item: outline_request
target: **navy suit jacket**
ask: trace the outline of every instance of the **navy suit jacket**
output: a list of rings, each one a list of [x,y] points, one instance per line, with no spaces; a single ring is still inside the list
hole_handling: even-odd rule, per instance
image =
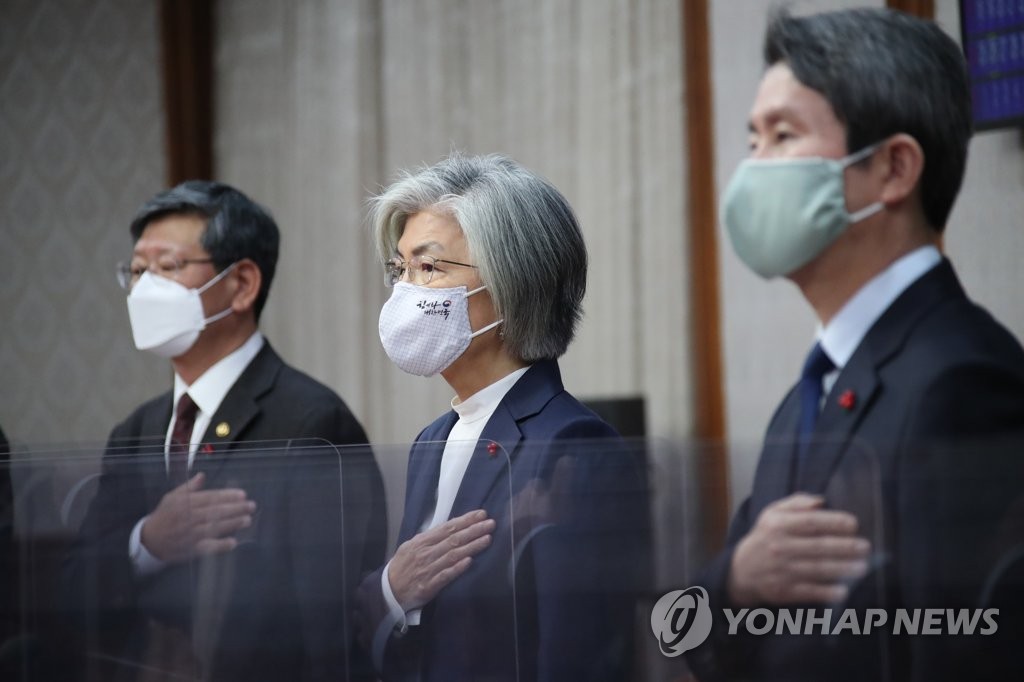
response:
[[[123,669],[99,674],[135,680],[138,665],[162,665],[149,659],[181,639],[191,657],[186,667],[198,678],[216,680],[339,680],[369,674],[368,662],[356,660],[349,617],[351,596],[362,577],[381,563],[387,536],[382,478],[369,447],[336,450],[326,444],[366,444],[365,432],[336,393],[287,365],[266,343],[226,396],[210,424],[191,471],[206,473],[206,489],[240,487],[258,504],[253,526],[237,534],[241,544],[231,552],[167,566],[153,575],[136,577],[128,552],[129,533],[140,518],[152,512],[171,487],[165,469],[163,443],[173,404],[168,392],[143,405],[112,431],[97,493],[81,526],[80,536],[65,564],[65,606],[99,637],[89,645],[128,664]],[[320,444],[312,452],[299,444]]]
[[[633,602],[650,574],[649,526],[643,454],[626,447],[613,429],[563,389],[556,361],[542,361],[531,367],[506,395],[484,428],[455,499],[451,518],[482,508],[497,524],[491,544],[476,557],[467,572],[454,580],[423,608],[421,623],[399,636],[390,617],[380,588],[381,569],[364,580],[357,597],[359,637],[371,649],[385,680],[570,680],[623,679],[630,662]],[[420,433],[409,456],[406,499],[399,543],[412,538],[434,507],[444,442],[458,418],[450,411]]]
[[[696,583],[707,587],[716,619],[711,638],[687,657],[701,680],[880,680],[1021,679],[1019,659],[1008,633],[1019,630],[1019,595],[1003,605],[1002,631],[998,637],[889,636],[897,608],[986,608],[985,583],[996,574],[999,558],[1024,546],[1024,533],[1011,538],[1004,530],[1019,520],[1024,487],[1024,350],[1006,329],[967,298],[947,260],[915,281],[874,324],[838,377],[819,416],[802,480],[794,480],[795,439],[801,406],[796,388],[787,395],[770,422],[751,493],[732,520],[724,551],[713,560]],[[846,609],[888,608],[889,625],[868,636],[727,635],[720,608],[730,607],[726,587],[733,552],[767,505],[797,491],[824,495],[828,507],[852,512],[859,520],[859,532],[873,542],[873,570],[851,589],[847,602],[832,606],[836,619]],[[1019,572],[1009,588],[1019,590]],[[1008,678],[1007,665],[1018,667]]]

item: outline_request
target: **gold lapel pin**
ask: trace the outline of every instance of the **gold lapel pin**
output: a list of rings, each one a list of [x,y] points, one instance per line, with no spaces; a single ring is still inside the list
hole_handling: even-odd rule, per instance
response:
[[[230,434],[230,425],[226,422],[220,422],[215,429],[215,433],[217,437],[224,438]]]

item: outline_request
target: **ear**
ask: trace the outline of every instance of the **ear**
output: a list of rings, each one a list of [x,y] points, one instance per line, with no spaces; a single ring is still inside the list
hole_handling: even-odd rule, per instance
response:
[[[261,286],[262,276],[258,266],[251,259],[243,259],[237,262],[231,276],[237,284],[231,302],[232,308],[235,313],[243,313],[252,311]]]
[[[924,153],[917,141],[911,136],[904,133],[898,133],[885,141],[879,151],[883,186],[881,199],[887,206],[902,203],[915,193],[924,167]]]

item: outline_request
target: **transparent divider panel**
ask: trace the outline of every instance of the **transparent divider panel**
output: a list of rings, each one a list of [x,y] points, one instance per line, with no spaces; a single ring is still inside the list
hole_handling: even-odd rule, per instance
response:
[[[15,529],[9,541],[17,594],[1,606],[13,622],[0,649],[0,679],[55,680],[261,679],[266,680],[364,679],[371,674],[368,660],[357,651],[352,614],[354,593],[361,575],[382,563],[387,535],[382,482],[373,452],[368,446],[342,448],[314,440],[199,444],[191,466],[189,492],[169,482],[161,438],[133,445],[20,448],[13,456]],[[132,539],[134,528],[146,518],[144,537],[155,551],[147,556]]]
[[[420,442],[411,445],[376,448],[388,480],[389,509],[392,518],[388,559],[395,559],[388,570],[398,598],[409,593],[414,602],[406,616],[407,630],[388,616],[378,584],[362,593],[370,597],[359,602],[359,627],[366,629],[365,641],[376,666],[388,676],[406,675],[417,676],[423,671],[447,670],[452,679],[517,679],[520,651],[515,626],[521,616],[510,571],[516,554],[512,522],[515,463],[507,450],[498,443],[484,441]],[[439,570],[451,567],[467,556],[471,557],[456,574],[420,591],[402,576],[413,575],[400,567],[421,566],[425,584]],[[488,537],[476,553],[467,554],[470,537],[480,537],[473,529],[482,519],[494,524],[480,526]],[[401,549],[401,557],[395,557],[396,547]]]
[[[453,679],[687,679],[692,652],[666,657],[663,642],[679,633],[655,627],[655,607],[666,594],[704,585],[718,549],[740,541],[714,529],[723,502],[702,484],[724,444],[651,440],[431,443],[339,447],[311,440],[199,445],[192,470],[205,478],[177,508],[190,532],[143,534],[152,547],[194,547],[199,538],[231,541],[202,544],[203,551],[146,558],[133,550],[132,532],[140,521],[166,520],[174,486],[168,482],[163,438],[128,443],[19,446],[0,469],[0,680],[359,680],[405,672],[443,672]],[[798,469],[793,440],[728,446],[733,461],[760,461],[753,479],[731,493],[731,506],[747,510],[750,527],[765,506],[798,490],[821,496],[823,508],[850,513],[871,549],[867,573],[848,583],[848,596],[839,603],[751,607],[738,626],[759,632],[737,644],[755,670],[842,664],[865,679],[899,680],[901,670],[924,671],[936,679],[973,670],[975,679],[1021,679],[1018,651],[1024,635],[1024,453],[1018,438],[905,448],[898,459],[884,459],[858,441],[819,439]],[[495,524],[485,547],[410,614],[406,633],[386,618],[381,571],[402,542],[431,550],[435,559],[465,546],[465,534],[448,534],[443,523],[480,510]],[[223,491],[241,491],[256,507],[240,526],[213,502]],[[742,507],[752,485],[758,493]]]

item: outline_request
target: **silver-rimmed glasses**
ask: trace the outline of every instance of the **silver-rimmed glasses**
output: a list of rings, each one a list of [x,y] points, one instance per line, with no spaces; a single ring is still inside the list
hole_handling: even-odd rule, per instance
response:
[[[396,257],[384,263],[385,277],[385,282],[388,287],[392,287],[408,273],[408,281],[413,284],[422,286],[428,284],[436,271],[444,272],[437,264],[448,264],[462,267],[477,268],[477,266],[439,258],[427,255],[417,255],[406,261],[400,258]]]
[[[118,282],[122,288],[129,291],[147,269],[158,275],[171,279],[176,279],[181,271],[190,264],[213,263],[213,258],[180,258],[170,254],[162,254],[154,261],[149,263],[137,258],[130,261],[122,261],[117,264],[116,274]]]

